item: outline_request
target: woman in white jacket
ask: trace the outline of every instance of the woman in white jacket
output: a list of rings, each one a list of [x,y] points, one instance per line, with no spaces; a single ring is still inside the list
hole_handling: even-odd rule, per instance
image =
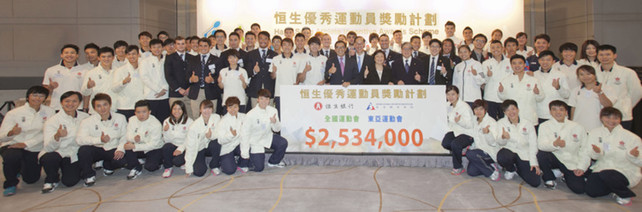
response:
[[[466,153],[466,157],[469,161],[467,173],[472,176],[484,175],[494,181],[498,181],[500,178],[500,170],[498,166],[495,162],[498,149],[496,142],[499,133],[496,121],[487,114],[488,105],[486,101],[479,99],[473,103],[473,111],[476,118],[472,133],[473,138],[475,141]]]
[[[206,156],[207,151],[213,152],[210,164],[211,171],[213,175],[221,174],[218,166],[220,146],[216,140],[216,137],[214,133],[216,126],[221,119],[218,115],[213,113],[214,109],[214,105],[210,100],[205,100],[200,103],[200,111],[201,115],[191,124],[188,130],[185,151],[185,171],[187,176],[194,175],[200,177],[204,175],[207,171]]]
[[[616,203],[623,205],[630,205],[632,197],[637,196],[631,189],[639,183],[642,177],[640,167],[642,167],[642,159],[640,156],[640,151],[642,144],[641,138],[621,126],[622,114],[618,109],[611,107],[606,107],[600,111],[600,116],[603,126],[590,131],[588,137],[588,142],[592,146],[588,150],[590,157],[596,161],[591,167],[592,173],[588,176],[585,189],[588,196],[595,197],[605,196],[611,193],[615,194]]]
[[[497,154],[497,162],[506,169],[503,177],[507,180],[511,180],[517,173],[527,183],[533,187],[537,187],[541,184],[541,180],[539,176],[541,173],[536,155],[538,151],[537,138],[533,124],[519,116],[520,112],[517,102],[513,100],[505,100],[502,104],[502,108],[506,116],[497,122],[498,125],[501,129],[500,139],[496,141],[501,148]]]
[[[185,163],[185,141],[187,136],[188,128],[192,123],[194,121],[188,116],[185,103],[179,100],[172,103],[170,117],[164,120],[163,125],[163,140],[166,142],[162,148],[163,158],[163,165],[165,169],[162,176],[164,178],[171,177],[173,171],[172,166],[183,166]]]
[[[459,99],[464,101],[470,105],[477,99],[482,99],[481,86],[485,83],[485,79],[482,75],[483,73],[483,69],[481,63],[475,60],[470,57],[471,53],[470,49],[467,45],[463,45],[459,47],[459,55],[463,61],[457,64],[454,68],[453,76],[452,85],[460,88],[460,92]]]
[[[220,160],[222,172],[229,175],[233,174],[238,170],[242,173],[248,172],[248,160],[242,158],[240,152],[240,144],[242,139],[240,135],[240,131],[243,121],[245,118],[245,114],[239,112],[241,103],[239,98],[233,96],[226,99],[225,104],[227,111],[216,128],[215,132],[218,142],[221,146],[221,160]],[[239,160],[237,164],[234,156],[239,156]]]
[[[473,115],[469,105],[464,102],[459,100],[459,89],[455,86],[447,86],[446,91],[446,95],[447,99],[450,104],[448,108],[448,116],[447,114],[449,131],[442,140],[442,147],[451,151],[453,160],[453,168],[451,172],[452,175],[459,175],[465,172],[462,163],[462,151],[472,144],[474,142],[472,137],[473,123]]]

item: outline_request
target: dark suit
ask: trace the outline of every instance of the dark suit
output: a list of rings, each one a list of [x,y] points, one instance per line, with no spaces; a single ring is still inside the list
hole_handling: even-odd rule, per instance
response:
[[[325,51],[322,48],[320,51],[319,49],[319,54],[322,55],[326,56],[328,58],[334,57],[338,56],[336,55],[336,51],[331,49],[328,51],[330,52],[329,55],[326,55]]]
[[[420,59],[416,58],[412,58],[409,65],[409,70],[410,71],[406,72],[405,67],[405,61],[403,57],[393,61],[392,66],[393,81],[396,85],[400,80],[404,82],[404,84],[425,84],[427,79],[427,70],[425,66],[425,62]],[[419,74],[421,78],[418,82],[415,78],[416,73],[420,73]]]
[[[358,84],[362,84],[364,76],[363,74],[365,71],[365,70],[367,66],[369,70],[374,70],[374,57],[370,55],[369,55],[365,52],[363,52],[363,59],[361,67],[359,70]],[[358,68],[358,64],[359,60],[357,59],[357,55],[355,54],[356,55],[349,57],[352,58],[356,63]]]
[[[189,74],[188,78],[194,73],[200,80],[194,83],[190,82],[190,89],[188,97],[193,100],[197,100],[199,92],[204,91],[206,99],[211,100],[220,99],[221,94],[223,90],[217,85],[217,81],[220,71],[219,62],[219,58],[211,54],[210,53],[204,68],[201,64],[202,57],[200,54],[192,57],[191,56],[187,62],[187,70]],[[211,75],[215,82],[211,83],[205,83],[204,87],[201,89],[200,85],[202,80],[209,75]],[[210,69],[211,65],[215,65],[217,67],[211,67],[214,69]]]
[[[175,53],[168,55],[165,61],[164,68],[165,78],[169,85],[169,97],[174,98],[180,98],[184,96],[180,94],[176,90],[180,88],[187,89],[189,88],[189,78],[192,73],[187,71],[187,60],[193,56],[187,53],[188,52],[183,53],[186,59],[185,61],[181,58],[177,51]]]
[[[340,85],[345,82],[349,82],[352,84],[358,84],[361,80],[362,77],[359,76],[359,71],[357,65],[356,59],[344,55],[345,59],[344,63],[345,69],[342,74],[341,66],[338,57],[333,57],[328,59],[326,63],[325,74],[326,83],[333,85]],[[335,65],[336,71],[334,74],[330,74],[329,71],[333,64]]]
[[[271,78],[270,73],[268,70],[272,63],[267,61],[277,56],[277,53],[272,50],[268,49],[266,52],[266,56],[265,61],[261,56],[260,49],[251,50],[247,55],[248,58],[246,71],[248,72],[248,75],[251,79],[249,84],[246,90],[247,96],[254,98],[258,98],[258,91],[263,88],[268,89],[273,95],[275,87],[275,80]],[[253,69],[258,61],[260,71],[256,75],[253,70]]]
[[[385,59],[386,64],[390,65],[397,59],[402,57],[402,55],[400,53],[393,51],[389,49],[389,52],[387,56],[386,57],[386,61]],[[385,55],[385,50],[384,53]]]
[[[486,59],[483,55],[483,53],[479,56],[473,51],[471,51],[471,58],[481,63],[483,63]]]
[[[389,83],[390,82],[395,83],[397,83],[392,80],[392,70],[389,65],[384,64],[383,69],[382,75],[380,78],[379,76],[374,65],[372,67],[368,66],[369,72],[366,78],[364,78],[363,83],[364,84],[381,84],[385,85]]]
[[[434,72],[435,72],[435,84],[438,85],[452,85],[453,69],[451,66],[451,63],[449,59],[445,57],[441,56],[438,56],[436,60],[436,64]],[[428,71],[428,77],[430,77],[430,67],[432,66],[431,61],[432,63],[432,59],[429,55],[428,60],[428,66],[426,70]],[[443,65],[447,72],[445,77],[442,75],[440,70],[437,70]]]

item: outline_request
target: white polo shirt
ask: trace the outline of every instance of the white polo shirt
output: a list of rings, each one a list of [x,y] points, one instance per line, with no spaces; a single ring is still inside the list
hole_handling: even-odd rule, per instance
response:
[[[539,81],[534,77],[524,74],[522,80],[520,81],[517,75],[511,75],[504,78],[501,82],[504,88],[503,92],[498,92],[499,98],[503,100],[511,99],[516,101],[518,105],[520,118],[522,118],[526,120],[534,126],[538,124],[537,107],[537,103],[545,99],[545,92],[543,91]],[[534,94],[534,89],[538,84],[539,94]]]
[[[44,144],[43,148],[39,154],[39,158],[46,153],[51,152],[58,152],[62,158],[69,157],[72,164],[78,160],[77,153],[80,146],[78,144],[76,140],[77,132],[80,126],[81,121],[90,116],[88,114],[83,112],[77,111],[75,117],[69,116],[66,112],[61,110],[46,121],[43,130],[44,140]],[[67,130],[67,136],[63,137],[60,137],[58,141],[53,138],[61,125]]]
[[[599,95],[592,90],[589,90],[584,87],[579,87],[574,88],[570,93],[568,105],[575,108],[573,120],[583,126],[585,129],[590,130],[602,126],[599,116],[601,109],[605,107],[600,103],[599,99]],[[610,86],[602,84],[602,88],[601,89],[609,100],[613,103],[615,103],[619,100],[617,98],[618,96]]]
[[[542,92],[545,93],[545,98],[541,101],[537,102],[537,110],[538,118],[547,119],[551,119],[552,117],[550,114],[549,103],[555,100],[560,100],[566,102],[569,96],[570,90],[569,90],[565,74],[555,69],[551,69],[548,73],[543,72],[541,68],[539,70],[534,72],[535,79],[536,77],[540,83],[537,88]],[[555,89],[552,84],[554,79],[559,79],[560,89]]]
[[[570,65],[565,65],[561,59],[560,61],[555,63],[552,67],[552,69],[557,70],[565,74],[565,75],[567,79],[567,83],[570,89],[581,86],[581,83],[576,73],[577,73],[577,68],[583,65],[589,65],[580,61],[575,61]]]
[[[320,81],[324,80],[325,68],[327,60],[327,56],[319,55],[315,57],[311,55],[306,55],[305,58],[305,64],[302,64],[303,68],[300,69],[298,73],[302,73],[305,68],[306,64],[310,64],[311,68],[311,70],[306,73],[306,77],[305,80],[300,84],[307,85],[317,85]]]
[[[246,83],[246,85],[250,83],[248,78],[247,71],[239,66],[232,71],[229,66],[221,70],[219,76],[222,81],[222,85],[224,86],[223,93],[223,101],[221,101],[221,105],[225,105],[227,98],[232,97],[237,97],[241,101],[240,105],[245,105],[247,101],[247,96],[245,92],[245,88],[243,87],[243,83],[240,78],[241,76]]]
[[[274,96],[279,98],[280,94],[280,85],[294,85],[296,82],[297,74],[301,72],[299,71],[304,68],[304,56],[293,54],[287,58],[282,54],[281,55],[274,57],[271,65],[268,70],[271,74],[273,71],[273,67],[276,67],[275,92]]]
[[[619,65],[615,63],[611,71],[603,71],[599,65],[596,70],[597,79],[599,82],[612,87],[618,95],[618,101],[612,105],[623,113],[622,121],[629,121],[633,119],[632,112],[633,107],[639,102],[642,97],[642,86],[636,72],[629,68]]]
[[[0,127],[0,143],[2,147],[12,145],[18,143],[25,143],[26,145],[25,150],[32,152],[38,152],[42,150],[43,144],[43,127],[46,120],[54,115],[55,111],[51,108],[42,104],[39,110],[37,111],[31,107],[26,103],[25,105],[15,108],[7,113]],[[16,124],[21,128],[21,132],[19,134],[11,136],[6,135],[11,131]]]
[[[165,57],[161,57],[160,61],[156,56],[151,56],[145,59],[139,60],[139,72],[142,78],[145,85],[143,90],[145,99],[152,100],[157,100],[168,99],[169,90],[169,86],[165,78],[164,69],[164,65]],[[156,94],[160,93],[164,89],[166,90],[165,94],[159,97],[156,97]]]
[[[76,91],[80,92],[83,79],[84,75],[87,71],[84,67],[77,64],[77,63],[70,69],[66,68],[61,60],[61,63],[50,67],[46,70],[44,75],[42,85],[49,85],[53,82],[49,81],[52,80],[58,83],[58,87],[52,91],[51,95],[50,107],[55,110],[61,110],[60,99],[61,95],[68,91]]]

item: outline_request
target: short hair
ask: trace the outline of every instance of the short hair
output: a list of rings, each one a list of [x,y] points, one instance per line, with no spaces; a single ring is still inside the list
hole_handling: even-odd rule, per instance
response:
[[[573,52],[577,52],[578,50],[578,46],[576,44],[569,42],[567,42],[560,45],[559,50],[560,54],[561,53],[566,50],[573,51]]]
[[[487,36],[483,35],[485,34],[479,33],[477,34],[473,37],[473,40],[478,38],[480,37],[484,39],[486,41],[488,41]]]
[[[137,52],[139,51],[139,47],[136,45],[129,45],[126,50],[125,52],[128,53],[132,51],[136,51]]]
[[[576,74],[578,77],[579,79],[579,73],[582,69],[583,70],[593,75],[596,75],[596,71],[594,67],[590,65],[582,65],[576,69]],[[582,81],[582,85],[585,86],[583,82]]]
[[[519,54],[514,54],[516,55],[511,56],[510,61],[511,62],[514,60],[519,59],[523,61],[524,62],[526,62],[526,59],[524,58],[525,57]]]
[[[372,40],[377,39],[377,40],[379,39],[379,35],[376,33],[371,33],[369,36],[369,40],[367,41],[372,42]]]
[[[361,36],[357,36],[355,39],[355,43],[358,39],[362,39],[364,42],[365,44],[365,38]]]
[[[517,41],[518,40],[512,37],[508,37],[504,42],[504,47],[506,47],[508,43],[513,43],[518,46],[519,44],[519,42]]]
[[[263,97],[270,98],[271,96],[271,92],[269,90],[265,89],[260,89],[258,92],[258,97]]]
[[[540,39],[545,39],[543,40],[547,41],[547,43],[550,43],[550,36],[546,34],[537,34],[539,35],[535,36],[534,41],[536,41]]]
[[[37,86],[33,86],[28,89],[26,95],[26,99],[28,100],[29,95],[34,94],[43,94],[45,95],[45,99],[47,98],[49,94],[49,90],[46,88],[40,85],[35,85]]]
[[[308,46],[309,45],[315,44],[320,45],[320,43],[321,43],[319,38],[317,37],[312,37],[308,40],[307,44],[308,42]]]
[[[343,44],[345,48],[345,46],[347,46],[345,42],[341,40],[337,40],[339,41],[336,41],[334,46],[335,46],[336,49],[337,47],[338,44]]]
[[[223,33],[223,35],[226,39],[227,35],[226,33],[223,29],[219,29],[215,31],[214,35],[218,34],[219,33]]]
[[[565,109],[566,110],[568,106],[566,103],[560,100],[554,100],[549,103],[549,110],[553,108],[551,107],[561,107]]]
[[[595,40],[590,39],[588,40],[587,40],[582,44],[581,49],[580,55],[580,59],[584,59],[588,60],[588,55],[586,54],[586,50],[588,46],[589,45],[593,45],[596,49],[601,45]]]
[[[290,31],[294,31],[292,27],[286,27],[284,30],[284,32],[289,30]]]
[[[440,45],[438,46],[442,47],[443,43],[442,45],[442,42],[437,39],[432,39],[429,41],[429,45],[433,45],[431,44],[436,43]],[[451,40],[450,40],[451,42],[453,41]],[[448,39],[444,40],[445,41]]]
[[[251,36],[256,37],[256,36],[253,32],[249,31],[245,33],[245,37]]]
[[[491,36],[495,33],[497,32],[501,34],[502,34],[503,37],[503,31],[499,29],[496,29],[491,32]]]
[[[150,103],[146,100],[140,100],[135,103],[135,107],[133,108],[143,107],[147,107],[148,110],[151,110]]]
[[[377,54],[383,54],[383,55],[385,59],[385,52],[383,50],[379,49],[380,50],[376,50],[372,55],[373,59]],[[385,63],[384,64],[385,66]]]
[[[229,34],[229,38],[232,38],[230,37],[235,36],[240,39],[240,35],[236,32],[232,32]]]
[[[419,36],[415,35],[411,37],[410,40],[412,43],[412,40],[417,39],[421,40],[421,38]]]
[[[99,93],[94,96],[94,97],[91,101],[92,105],[92,109],[93,108],[95,109],[96,102],[99,101],[107,101],[111,106],[112,102],[111,97],[107,94],[103,93]]]
[[[257,26],[260,30],[261,26],[257,23],[253,23],[252,25],[251,23],[251,27]]]
[[[185,38],[181,36],[178,36],[173,39],[176,41],[183,40],[187,40]]]
[[[347,36],[352,35],[356,37],[357,35],[357,33],[353,31],[349,31],[347,34]]]
[[[71,44],[66,44],[61,48],[60,53],[61,51],[61,55],[65,49],[70,48],[75,50],[77,54],[78,52],[79,54],[79,47],[77,45]]]
[[[278,39],[280,41],[284,40],[283,39],[281,36],[277,35],[274,36],[274,38],[273,36],[271,40],[274,41],[276,39]]]
[[[129,44],[125,41],[123,40],[119,40],[117,41],[113,44],[113,48],[116,49],[120,47],[125,47],[125,49],[128,45]]]
[[[105,53],[111,53],[112,57],[114,54],[114,50],[110,47],[105,46],[101,48],[98,51],[98,56],[99,56]]]
[[[161,45],[162,47],[163,43],[160,39],[152,39],[149,44],[149,46],[157,45]]]
[[[181,108],[182,112],[181,116],[178,119],[178,120],[172,116],[169,117],[169,123],[173,125],[177,124],[178,123],[184,124],[186,123],[188,119],[187,110],[184,102],[180,100],[178,100],[173,102],[170,108],[170,111],[177,105]]]
[[[158,37],[160,40],[160,35],[165,35],[169,38],[170,37],[168,33],[169,32],[164,31],[160,31],[157,35],[157,39]]]
[[[606,107],[602,109],[601,108],[600,114],[600,118],[602,117],[615,116],[619,118],[620,119],[622,119],[622,112],[616,108],[612,107]]]
[[[234,105],[240,105],[240,101],[238,97],[234,96],[230,97],[228,97],[225,102],[225,106],[228,107],[230,107]]]
[[[310,28],[306,26],[307,27],[304,27],[300,30],[302,31],[307,30],[311,31],[311,29]]]
[[[211,46],[211,41],[209,39],[205,38],[202,38],[198,40],[199,45],[201,42],[204,42],[208,44],[208,46]]]
[[[263,31],[259,32],[258,36],[260,37],[261,36],[266,36],[269,40],[270,38],[270,33],[266,31]]]
[[[230,56],[233,56],[237,58],[240,58],[240,54],[239,51],[235,50],[237,49],[229,48],[231,49],[227,50],[228,54],[226,59],[225,57],[226,61]]]
[[[191,36],[187,36],[185,39],[187,43],[190,43],[192,39],[192,37]]]
[[[492,45],[493,44],[500,44],[500,46],[502,46],[502,42],[498,40],[493,40],[489,43]]]
[[[293,46],[294,46],[294,41],[293,43],[292,39],[288,38],[286,38],[282,40],[282,45],[284,43],[288,43]]]
[[[240,27],[238,27],[234,29],[235,33],[237,31],[239,31],[243,32],[244,30]]]
[[[445,93],[448,93],[450,91],[454,91],[458,94],[459,94],[459,90],[457,86],[453,85],[448,85],[446,88]]]
[[[458,51],[459,51],[463,48],[464,49],[468,49],[466,50],[471,51],[470,47],[467,45],[461,45],[458,47]]]
[[[463,30],[463,31],[470,30],[472,32],[473,31],[471,27],[470,26],[466,26]]]
[[[427,31],[424,31],[421,36],[421,38],[424,38],[428,36],[432,38],[433,37],[431,32]]]
[[[204,101],[203,99],[199,105],[199,109],[202,108],[209,108],[214,109],[214,105],[211,100],[204,99]]]
[[[172,45],[170,44],[175,44],[175,40],[171,38],[166,39],[163,43],[163,46]]]
[[[511,105],[515,106],[518,110],[519,109],[518,105],[516,101],[511,99],[508,99],[504,101],[501,105],[502,111],[506,111]]]
[[[400,30],[395,30],[393,33],[393,35],[398,33],[402,33],[402,31]]]
[[[300,37],[304,39],[305,39],[305,35],[301,33],[296,33],[295,38],[295,39]]]
[[[473,102],[472,107],[473,110],[479,107],[481,107],[485,110],[489,109],[488,108],[488,104],[485,100],[479,99],[478,99]]]
[[[382,34],[378,37],[380,38],[384,37],[388,37],[389,39],[389,36],[388,35],[384,33],[385,34]]]
[[[85,52],[88,49],[95,49],[97,52],[100,48],[100,47],[94,43],[89,43],[85,45],[84,48]]]
[[[528,38],[528,35],[524,32],[520,32],[516,34],[515,38],[519,38],[523,36],[527,38]]]
[[[445,24],[445,26],[450,26],[448,25],[455,27],[455,23],[449,20],[449,22],[448,20]]]
[[[540,52],[538,56],[538,60],[546,56],[551,56],[552,58],[556,58],[555,57],[553,52],[549,50],[545,50],[545,51]]]
[[[78,97],[80,103],[81,101],[82,103],[82,94],[80,92],[76,91],[68,91],[64,93],[60,96],[60,102],[61,102],[65,99],[75,95],[76,96]]]
[[[617,51],[616,47],[608,44],[604,44],[606,45],[600,45],[597,49],[598,54],[601,51],[605,51],[609,50],[612,51],[613,54],[616,54],[617,52]]]
[[[199,40],[201,38],[199,36],[193,35],[195,36],[191,36],[191,41],[195,40]]]
[[[139,39],[143,36],[149,37],[151,39],[152,37],[151,33],[148,32],[148,31],[144,31],[138,34],[138,39]]]
[[[407,45],[411,46],[410,42],[404,42],[401,44],[401,48],[403,51],[404,46],[408,46]]]

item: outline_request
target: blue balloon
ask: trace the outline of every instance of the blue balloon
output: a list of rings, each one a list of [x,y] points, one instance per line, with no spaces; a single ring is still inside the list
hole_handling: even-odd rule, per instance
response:
[[[220,21],[216,21],[213,26],[215,27],[213,28],[218,28],[220,25]]]

